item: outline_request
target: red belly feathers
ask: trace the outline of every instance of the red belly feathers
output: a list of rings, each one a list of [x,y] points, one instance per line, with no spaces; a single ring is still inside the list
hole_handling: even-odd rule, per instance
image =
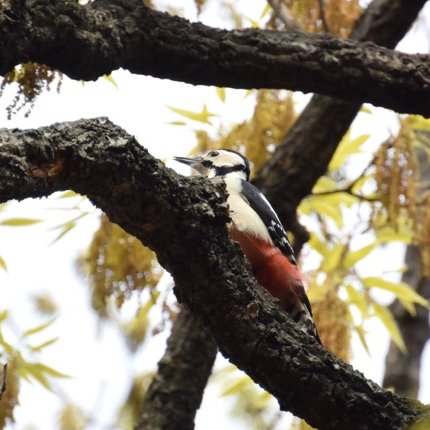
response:
[[[290,313],[295,308],[301,308],[302,304],[300,298],[304,294],[303,279],[298,267],[290,262],[286,256],[276,247],[262,239],[249,236],[232,228],[230,232],[233,239],[239,242],[242,250],[251,264],[253,274],[257,281],[275,297],[281,301],[281,306]]]

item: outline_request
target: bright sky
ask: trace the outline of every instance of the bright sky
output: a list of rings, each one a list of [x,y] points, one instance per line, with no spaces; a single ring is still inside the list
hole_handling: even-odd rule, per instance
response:
[[[0,221],[12,217],[40,218],[47,221],[36,226],[17,228],[0,226],[0,254],[8,263],[8,273],[0,272],[0,310],[10,309],[13,323],[4,330],[5,336],[13,342],[22,342],[15,335],[40,323],[40,317],[35,314],[30,296],[42,292],[48,292],[59,306],[59,318],[48,330],[33,340],[35,344],[59,335],[60,340],[48,348],[38,360],[74,377],[68,380],[54,381],[53,385],[63,398],[77,404],[93,415],[94,420],[88,428],[92,430],[102,430],[116,428],[112,423],[118,407],[127,393],[131,376],[138,371],[153,369],[164,349],[165,333],[154,337],[134,356],[130,355],[123,339],[114,323],[101,324],[90,310],[88,289],[83,278],[76,271],[75,260],[85,251],[98,224],[99,211],[88,208],[92,213],[82,220],[73,231],[54,244],[50,244],[57,233],[50,228],[72,218],[69,209],[73,202],[53,198],[9,204],[4,212],[0,212]],[[180,119],[166,107],[171,106],[197,111],[206,103],[210,111],[221,115],[213,122],[221,121],[227,125],[242,120],[252,112],[252,104],[243,98],[245,91],[228,90],[225,105],[219,100],[214,89],[140,76],[135,76],[125,71],[115,71],[113,77],[117,86],[104,79],[85,84],[64,78],[60,96],[54,91],[44,94],[37,102],[29,118],[17,114],[10,122],[6,119],[5,108],[13,97],[13,88],[9,89],[0,101],[0,127],[32,128],[59,122],[101,116],[106,116],[132,134],[156,156],[165,159],[177,154],[186,154],[194,144],[194,134],[188,127],[172,126],[168,122]],[[34,384],[23,383],[19,406],[16,410],[16,429],[56,429],[57,425],[49,417],[57,412],[60,406],[59,398]],[[380,382],[384,357],[388,343],[387,335],[377,323],[369,323],[369,344],[372,356],[368,357],[359,344],[355,342],[354,365],[375,381]],[[225,414],[226,402],[217,400],[219,388],[210,386],[197,421],[197,428],[239,429],[239,425]],[[376,129],[380,135],[386,135],[394,125],[391,114],[381,109],[375,109],[369,121],[359,122],[360,133]],[[417,32],[430,27],[423,17],[409,41],[401,44],[402,50],[428,52],[428,44],[418,45]],[[265,6],[263,1],[248,2],[244,0],[239,2],[250,17],[257,18]],[[423,369],[421,400],[430,403],[430,367]],[[214,6],[202,18],[212,25],[223,26],[223,21],[215,17]],[[393,249],[393,263],[402,259],[402,249]],[[154,325],[160,321],[159,310],[153,312]],[[191,10],[189,1],[180,3],[184,10]],[[429,345],[423,362],[430,363]],[[427,17],[430,13],[430,6],[426,5]],[[188,18],[196,19],[191,12]],[[169,161],[170,166],[180,168]],[[219,368],[224,365],[220,359]]]

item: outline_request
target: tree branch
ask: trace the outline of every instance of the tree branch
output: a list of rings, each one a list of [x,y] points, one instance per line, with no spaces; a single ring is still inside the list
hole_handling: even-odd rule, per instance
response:
[[[382,2],[378,0],[373,2],[371,7],[367,8],[360,18],[354,30],[355,34],[361,33],[362,37],[370,37],[376,41],[394,46],[394,42],[400,38],[413,21],[421,6],[417,3],[393,1],[389,3],[385,0]],[[340,127],[336,129],[338,133],[333,133],[333,127],[331,123],[325,121],[319,124],[310,120],[313,115],[312,110],[308,116],[304,114],[303,123],[309,126],[309,133],[319,137],[317,144],[322,145],[329,140],[327,147],[335,148],[338,143],[337,136],[342,135],[344,131],[343,127],[348,127],[358,107],[354,107],[352,114],[348,114],[351,108],[345,110],[336,100],[334,104],[335,115],[333,119],[335,124],[339,123]],[[164,387],[160,380],[154,380],[155,387],[152,396],[146,399],[144,410],[149,408],[151,412],[158,411],[161,417],[151,415],[151,419],[145,419],[145,423],[158,422],[169,415],[157,408],[161,397],[165,403],[170,403],[166,398],[165,393],[171,386],[169,378],[163,378],[168,388]],[[302,246],[309,238],[309,233],[294,219],[288,222],[289,230],[294,231],[294,248],[297,255]],[[272,7],[288,28],[297,28],[288,10],[282,1],[274,0],[268,0]],[[197,336],[197,346],[185,351],[181,354],[176,355],[175,361],[188,362],[196,354],[188,350],[197,350],[200,340]],[[306,150],[305,146],[315,141],[312,137],[307,138],[305,130],[301,135],[304,140],[297,145],[302,150],[301,154],[306,154],[313,151]],[[187,367],[180,366],[176,371],[176,375],[182,376],[176,385],[180,388],[183,384],[183,379],[187,379]],[[213,363],[213,356],[206,356],[207,363],[201,361],[200,366],[196,367],[197,371],[202,371]],[[315,161],[320,163],[325,169],[328,162],[331,157],[329,148],[329,154],[323,158],[315,157]],[[175,330],[170,337],[170,342],[175,342],[176,333],[181,336],[183,330]],[[298,184],[304,179],[305,175],[299,174],[292,183]],[[191,326],[190,341],[195,337],[196,324]],[[177,428],[188,428],[191,424],[183,421]],[[279,200],[284,201],[285,190],[278,192]],[[324,111],[325,104],[319,106],[319,98],[315,98],[319,108],[319,112]],[[295,136],[290,140],[289,145],[294,145],[297,141]],[[174,400],[178,391],[174,389],[170,391]],[[260,186],[264,185],[265,177],[260,175]],[[212,342],[212,337],[206,337],[206,342]],[[291,206],[290,212],[295,213],[296,208]],[[314,151],[321,151],[318,147],[314,145]],[[165,356],[170,357],[169,349]],[[200,325],[200,331],[205,330]],[[327,132],[320,132],[325,128]],[[318,177],[314,176],[315,182]],[[171,423],[167,422],[166,427]],[[314,129],[318,127],[319,131]]]
[[[0,130],[0,201],[48,195],[54,191],[71,189],[86,195],[114,221],[154,250],[161,264],[173,275],[182,300],[205,325],[217,342],[223,354],[278,399],[282,410],[288,410],[322,430],[371,430],[402,429],[419,417],[418,407],[384,390],[329,353],[288,316],[280,312],[273,298],[257,284],[238,245],[230,241],[226,226],[228,218],[223,181],[209,181],[204,178],[181,177],[148,154],[132,137],[106,119],[96,119],[59,124],[34,130]]]
[[[1,374],[2,380],[0,386],[0,402],[2,398],[4,393],[6,392],[7,386],[7,363],[6,363],[2,365],[2,376]]]
[[[352,122],[360,108],[361,104],[353,101],[334,99],[324,96],[314,95],[286,137],[284,141],[276,150],[273,156],[260,171],[255,179],[256,185],[262,190],[273,205],[281,218],[289,226],[295,222],[296,210],[301,200],[310,194],[315,183],[326,171],[329,163],[340,141]],[[393,49],[413,23],[426,0],[374,0],[359,18],[350,36],[358,41],[369,40]]]
[[[412,55],[396,52],[370,44],[338,39],[326,34],[311,35],[299,32],[249,29],[229,31],[217,29],[149,9],[138,0],[99,0],[83,6],[72,2],[54,2],[47,0],[11,0],[2,4],[0,11],[0,73],[4,74],[17,64],[29,61],[44,63],[65,73],[75,79],[91,80],[122,67],[139,74],[144,74],[196,84],[224,86],[236,88],[285,88],[307,92],[316,92],[360,103],[365,101],[401,112],[430,115],[430,57],[426,55]]]
[[[182,307],[173,324],[172,332],[169,338],[166,351],[158,366],[158,371],[151,383],[144,401],[141,418],[136,430],[192,430],[194,426],[194,419],[197,410],[200,406],[204,389],[207,383],[217,351],[217,345],[213,339],[186,308]]]

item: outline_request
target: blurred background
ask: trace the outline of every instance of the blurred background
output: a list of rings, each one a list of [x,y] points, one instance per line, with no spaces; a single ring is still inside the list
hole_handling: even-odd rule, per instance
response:
[[[114,224],[82,196],[67,190],[42,199],[9,202],[0,206],[0,361],[8,363],[8,391],[0,404],[0,427],[8,429],[57,429],[78,430],[132,429],[147,387],[163,353],[172,321],[179,310],[172,292],[173,281],[158,264],[154,254]],[[311,237],[302,247],[299,260],[307,279],[308,291],[323,344],[368,377],[402,395],[430,402],[430,362],[428,309],[430,261],[430,173],[428,165],[430,150],[430,120],[364,105],[337,150],[326,173],[299,206],[299,220]],[[188,169],[171,161],[174,155],[194,154],[221,147],[239,150],[252,161],[255,173],[271,156],[310,99],[310,95],[282,90],[241,90],[196,86],[132,74],[121,69],[94,82],[78,82],[44,66],[28,63],[17,67],[1,80],[0,101],[0,126],[10,128],[35,128],[62,121],[105,116],[135,136],[154,155],[179,172],[189,175]],[[286,19],[272,6],[281,4],[297,27],[310,32],[328,31],[339,37],[347,37],[354,22],[368,2],[356,0],[328,0],[324,2],[284,0],[278,2],[213,0],[153,1],[151,7],[213,26],[230,29],[246,27],[284,29]],[[279,412],[277,402],[219,355],[197,417],[196,428],[275,430],[306,427],[288,414]],[[428,4],[397,49],[412,53],[430,53],[430,8]]]

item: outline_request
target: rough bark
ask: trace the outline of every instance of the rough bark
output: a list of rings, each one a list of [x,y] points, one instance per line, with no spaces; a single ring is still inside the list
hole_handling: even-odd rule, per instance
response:
[[[372,44],[337,39],[327,34],[307,34],[299,32],[249,29],[229,31],[217,29],[149,9],[138,0],[99,0],[83,6],[73,2],[54,2],[47,0],[11,0],[2,4],[0,11],[0,73],[4,74],[17,64],[28,61],[36,61],[58,69],[75,79],[91,80],[122,67],[139,74],[144,74],[196,84],[223,86],[237,88],[281,88],[320,93],[357,102],[365,101],[401,112],[430,115],[430,57],[426,55],[411,55],[392,51]]]
[[[329,98],[316,96],[302,115],[302,119],[293,129],[286,146],[300,149],[298,156],[302,156],[299,164],[300,168],[288,173],[294,177],[294,181],[286,180],[299,188],[304,188],[308,193],[319,176],[324,172],[339,141],[358,111],[360,105]],[[409,2],[394,0],[376,0],[365,11],[360,18],[354,29],[354,37],[358,40],[369,40],[392,48],[408,29],[424,3],[422,0]],[[300,249],[302,244],[307,241],[308,236],[306,231],[288,214],[295,214],[297,206],[300,202],[301,198],[291,202],[283,216],[290,230],[294,231],[296,252]],[[145,407],[155,412],[161,397],[169,405],[169,398],[165,397],[166,390],[161,381],[155,380],[156,387],[152,396],[146,399]],[[284,20],[287,28],[297,28],[286,10],[282,10],[282,3],[277,1],[270,1],[271,6],[277,11],[279,17]],[[276,199],[271,194],[272,200],[290,203],[284,196],[288,189],[284,181],[280,189],[275,190]],[[266,179],[270,168],[259,176],[259,185],[266,189]],[[316,174],[310,178],[301,172],[308,171],[308,166],[316,164]],[[176,356],[176,361],[188,361],[189,350],[184,351]],[[176,370],[180,379],[179,386],[183,383],[181,376],[186,378],[186,370],[182,375],[180,364]],[[149,420],[144,420],[148,427],[150,422],[158,422],[156,416]],[[282,157],[290,158],[293,152],[286,152]],[[213,357],[207,355],[207,363],[213,363]],[[167,416],[164,411],[158,410],[162,419]],[[306,186],[302,182],[311,179],[311,184]],[[170,338],[173,343],[176,335],[174,331]],[[207,368],[207,364],[201,361],[201,368]],[[198,329],[194,324],[191,336]],[[176,391],[171,389],[172,397],[175,398]],[[169,380],[164,378],[168,388],[170,387]],[[206,342],[212,342],[211,337],[206,337]],[[324,120],[320,122],[321,114],[325,115]],[[187,424],[183,422],[183,428],[188,428]],[[170,421],[165,423],[168,429]],[[182,330],[176,332],[182,335]],[[168,350],[165,355],[170,355]]]
[[[184,306],[174,322],[171,334],[167,343],[167,350],[158,365],[158,370],[150,386],[146,396],[137,430],[190,430],[194,428],[195,414],[201,403],[203,392],[210,374],[217,350],[216,344],[212,337],[204,330],[202,326]]]
[[[256,185],[262,189],[281,217],[294,233],[304,234],[296,227],[295,216],[297,206],[304,197],[308,196],[319,177],[324,174],[333,155],[340,141],[360,108],[361,104],[348,99],[340,100],[318,95],[314,95],[286,137],[283,143],[278,147],[273,156],[260,171],[255,180]],[[371,41],[392,48],[399,42],[415,20],[427,0],[374,0],[358,20],[350,37],[360,41]]]
[[[58,124],[34,130],[0,130],[0,202],[15,198],[40,197],[59,190],[71,189],[86,195],[114,221],[154,250],[163,266],[172,274],[183,301],[212,334],[224,355],[278,399],[281,409],[290,411],[322,430],[370,430],[403,429],[420,416],[420,411],[406,400],[387,392],[329,353],[287,315],[280,312],[273,298],[257,284],[250,274],[249,266],[238,246],[230,241],[226,226],[228,217],[223,181],[209,181],[204,178],[181,177],[148,154],[132,137],[106,119],[97,119]]]

